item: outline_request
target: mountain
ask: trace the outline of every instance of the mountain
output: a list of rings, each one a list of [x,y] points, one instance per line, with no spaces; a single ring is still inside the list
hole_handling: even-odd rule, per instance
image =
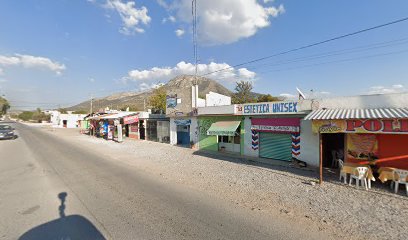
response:
[[[123,109],[127,107],[134,111],[146,109],[148,108],[148,102],[149,98],[152,93],[152,90],[149,90],[141,92],[126,92],[113,94],[109,96],[93,99],[93,111],[108,107],[115,109]],[[199,96],[203,98],[205,95],[211,91],[225,95],[230,96],[232,95],[232,92],[219,83],[215,81],[208,78],[198,76],[197,80],[199,92]],[[167,84],[163,85],[168,93],[180,91],[180,90],[191,91],[195,77],[190,75],[180,75],[170,80]],[[84,110],[89,111],[91,104],[90,100],[89,100],[68,108],[68,110],[77,111]]]

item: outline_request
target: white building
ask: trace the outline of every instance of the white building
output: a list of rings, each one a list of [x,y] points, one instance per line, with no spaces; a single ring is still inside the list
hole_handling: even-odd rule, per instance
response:
[[[58,111],[50,111],[51,117],[51,122],[53,126],[53,127],[66,128],[75,128],[79,127],[79,121],[84,119],[86,115],[87,114],[73,114],[72,112],[66,113],[68,114],[63,114]]]
[[[198,86],[191,86],[191,94],[187,91],[181,92],[177,94],[177,97],[169,98],[167,100],[166,114],[170,119],[170,144],[177,145],[188,146],[191,144],[197,144],[199,140],[199,129],[197,119],[197,108],[209,106],[222,106],[231,104],[231,98],[227,96],[213,92],[206,93],[206,99],[202,99],[198,97]]]

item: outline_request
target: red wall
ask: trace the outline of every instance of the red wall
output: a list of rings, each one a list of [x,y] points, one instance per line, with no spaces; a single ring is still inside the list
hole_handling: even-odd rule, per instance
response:
[[[378,143],[379,157],[380,158],[377,164],[379,166],[383,166],[394,167],[408,170],[408,135],[402,134],[377,134]],[[383,160],[382,162],[382,158],[388,158]],[[400,157],[396,160],[395,157]]]

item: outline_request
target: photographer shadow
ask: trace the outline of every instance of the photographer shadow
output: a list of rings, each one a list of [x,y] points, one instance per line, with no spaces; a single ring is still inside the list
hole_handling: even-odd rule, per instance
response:
[[[30,240],[39,239],[44,240],[59,239],[68,239],[72,240],[79,239],[106,239],[90,221],[84,217],[79,215],[73,215],[65,216],[65,200],[67,196],[67,192],[62,192],[57,195],[61,201],[61,205],[59,206],[59,210],[60,218],[51,221],[40,225],[36,227],[31,229],[23,234],[19,239],[22,240]]]

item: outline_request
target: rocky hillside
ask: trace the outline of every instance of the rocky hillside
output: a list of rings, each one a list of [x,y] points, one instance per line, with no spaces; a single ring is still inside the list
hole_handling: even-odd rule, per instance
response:
[[[110,108],[119,109],[128,107],[132,110],[144,110],[144,101],[147,109],[148,105],[148,99],[152,92],[152,90],[142,92],[130,92],[118,93],[108,96],[101,98],[94,99],[93,104],[93,109],[96,110],[103,108],[110,107]],[[199,90],[199,96],[204,96],[211,91],[219,93],[224,95],[231,96],[232,92],[226,88],[222,85],[215,81],[204,77],[197,77],[198,86]],[[189,90],[193,84],[194,76],[188,75],[181,75],[170,80],[168,83],[163,86],[167,92],[174,92],[183,89]],[[82,110],[89,111],[90,107],[90,101],[85,101],[67,109],[75,111]]]

